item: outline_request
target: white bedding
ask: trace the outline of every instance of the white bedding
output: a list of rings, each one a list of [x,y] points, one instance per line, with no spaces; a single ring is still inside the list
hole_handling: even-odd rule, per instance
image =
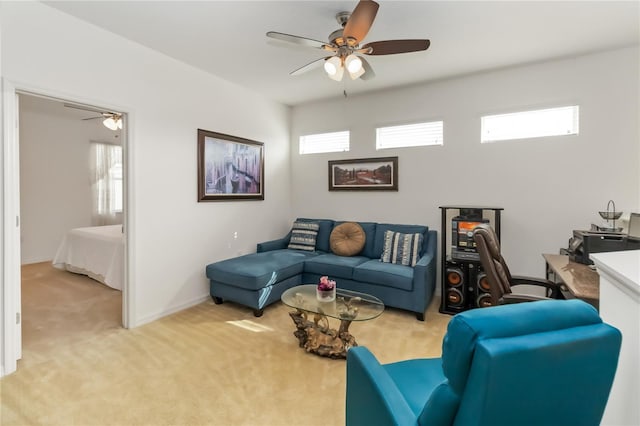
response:
[[[72,272],[86,275],[117,290],[122,290],[124,275],[124,236],[121,225],[104,226],[78,228],[68,231],[61,243],[53,262],[54,267],[67,270]]]

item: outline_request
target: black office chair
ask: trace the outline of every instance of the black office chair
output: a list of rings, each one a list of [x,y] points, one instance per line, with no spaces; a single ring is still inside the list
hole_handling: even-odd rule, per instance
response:
[[[640,213],[630,213],[627,237],[635,241],[640,241]]]
[[[564,299],[559,285],[550,281],[543,279],[519,276],[512,276],[506,263],[501,253],[500,246],[497,236],[493,228],[487,224],[480,224],[474,228],[473,235],[484,271],[490,288],[491,300],[491,305],[495,305],[526,302],[551,299]],[[512,287],[525,284],[528,285],[540,286],[545,288],[545,296],[539,296],[524,294],[513,294]]]

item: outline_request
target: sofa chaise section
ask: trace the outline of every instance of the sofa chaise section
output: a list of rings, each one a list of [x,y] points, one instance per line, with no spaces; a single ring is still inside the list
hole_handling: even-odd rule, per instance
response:
[[[229,300],[253,309],[256,317],[262,316],[264,307],[279,300],[281,295],[286,289],[300,284],[305,259],[317,256],[316,252],[306,252],[297,250],[277,249],[266,252],[250,254],[210,264],[206,268],[206,276],[210,279],[211,296],[216,304],[220,304],[225,300]]]

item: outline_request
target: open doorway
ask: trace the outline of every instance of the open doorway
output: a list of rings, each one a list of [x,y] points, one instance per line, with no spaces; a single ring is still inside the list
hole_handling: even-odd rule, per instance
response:
[[[125,212],[124,192],[126,147],[123,128],[126,118],[123,114],[96,107],[18,92],[19,115],[20,185],[20,241],[22,328],[22,358],[27,362],[30,355],[41,355],[53,346],[82,340],[98,331],[123,327],[123,291],[125,287]]]

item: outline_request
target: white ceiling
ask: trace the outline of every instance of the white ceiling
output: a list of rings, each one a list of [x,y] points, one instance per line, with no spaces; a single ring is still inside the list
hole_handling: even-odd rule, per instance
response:
[[[91,140],[106,142],[114,144],[120,144],[122,131],[120,130],[113,131],[107,128],[102,124],[104,117],[99,113],[80,109],[65,107],[65,103],[60,100],[26,94],[21,94],[19,99],[20,113],[28,113],[47,116],[67,120],[71,120],[79,128],[85,129],[91,136]]]
[[[432,40],[427,52],[367,57],[376,74],[375,79],[337,82],[328,79],[321,67],[299,76],[288,76],[289,72],[323,56],[320,50],[292,45],[267,38],[266,31],[277,31],[324,41],[332,31],[339,27],[334,17],[339,11],[353,11],[355,1],[51,1],[48,5],[215,75],[258,92],[269,98],[291,105],[343,95],[343,90],[353,94],[529,63],[638,44],[640,40],[640,1],[382,1],[375,21],[364,42],[392,39],[425,38]]]

